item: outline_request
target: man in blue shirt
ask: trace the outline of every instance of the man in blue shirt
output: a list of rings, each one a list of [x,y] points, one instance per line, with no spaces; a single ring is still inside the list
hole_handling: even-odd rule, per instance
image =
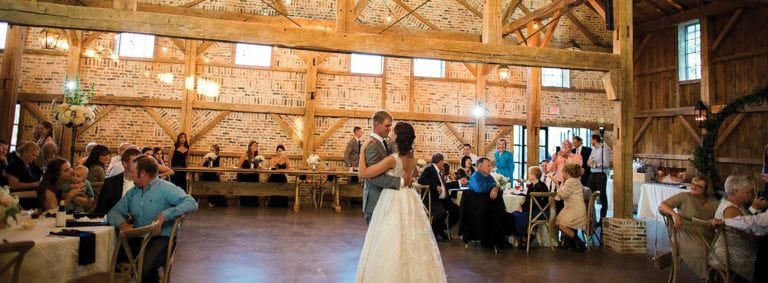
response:
[[[142,272],[142,282],[158,282],[158,268],[164,264],[164,256],[169,244],[168,242],[175,218],[187,213],[197,211],[197,204],[191,196],[186,194],[183,190],[172,183],[158,178],[158,164],[154,159],[148,156],[140,155],[133,159],[129,166],[125,168],[125,173],[133,178],[135,186],[129,190],[109,212],[107,216],[108,222],[121,231],[149,225],[156,219],[164,224],[153,232],[153,236],[146,247]],[[138,252],[140,244],[140,238],[130,244],[133,251]],[[132,218],[133,222],[127,221],[128,216]]]

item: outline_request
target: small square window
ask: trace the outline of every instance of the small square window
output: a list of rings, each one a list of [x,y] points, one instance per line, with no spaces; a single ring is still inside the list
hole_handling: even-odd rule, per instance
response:
[[[570,78],[568,69],[550,68],[542,68],[542,86],[547,87],[551,87],[570,88]]]
[[[269,46],[238,43],[236,44],[235,59],[235,64],[239,65],[256,66],[267,67],[271,66],[271,54],[272,48]]]
[[[356,54],[352,53],[350,57],[351,57],[351,72],[358,74],[366,74],[379,75],[383,74],[383,57],[378,55],[374,55]]]
[[[420,77],[441,78],[445,78],[445,62],[441,60],[425,59],[420,59],[416,58],[418,59],[413,59],[413,66],[414,76]]]
[[[153,58],[154,54],[155,35],[151,35],[127,33],[121,33],[115,38],[116,54],[122,57],[145,58]]]
[[[0,49],[5,49],[7,33],[9,27],[7,22],[0,22]]]

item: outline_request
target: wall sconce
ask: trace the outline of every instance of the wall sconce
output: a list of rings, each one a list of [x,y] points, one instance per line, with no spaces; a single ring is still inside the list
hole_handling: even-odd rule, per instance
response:
[[[499,66],[498,69],[498,76],[500,81],[508,81],[510,73],[510,71],[509,67],[505,66]]]
[[[707,120],[708,110],[707,106],[701,101],[698,101],[694,106],[694,110],[695,120],[698,127],[703,127],[705,121]]]
[[[67,50],[69,46],[67,41],[64,37],[63,31],[52,29],[45,28],[41,30],[42,39],[41,40],[41,46],[45,49],[54,50],[58,48],[65,50]]]

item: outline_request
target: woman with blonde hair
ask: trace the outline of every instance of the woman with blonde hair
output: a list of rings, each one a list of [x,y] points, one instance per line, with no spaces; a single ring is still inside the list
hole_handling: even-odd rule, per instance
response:
[[[569,164],[564,165],[562,172],[564,180],[563,185],[557,188],[557,197],[563,200],[564,206],[561,212],[557,215],[556,224],[565,237],[566,245],[572,244],[581,251],[585,251],[586,247],[583,241],[577,237],[576,230],[585,230],[587,221],[586,208],[584,201],[583,189],[580,178],[584,172],[580,164]]]

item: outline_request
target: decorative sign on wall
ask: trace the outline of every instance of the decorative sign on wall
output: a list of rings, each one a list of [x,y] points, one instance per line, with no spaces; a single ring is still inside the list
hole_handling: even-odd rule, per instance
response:
[[[551,106],[553,107],[549,107],[549,114],[552,115],[559,115],[560,113],[560,108],[556,106]]]

